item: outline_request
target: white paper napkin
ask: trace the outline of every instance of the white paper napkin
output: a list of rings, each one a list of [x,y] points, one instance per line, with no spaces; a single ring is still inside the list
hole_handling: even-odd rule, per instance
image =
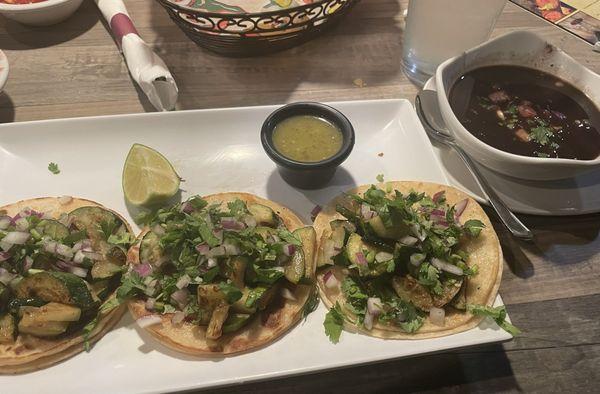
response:
[[[110,27],[113,35],[123,54],[132,77],[142,89],[157,110],[166,111],[174,109],[178,96],[178,89],[176,83],[166,65],[142,39],[137,32],[122,0],[94,0],[99,8]]]

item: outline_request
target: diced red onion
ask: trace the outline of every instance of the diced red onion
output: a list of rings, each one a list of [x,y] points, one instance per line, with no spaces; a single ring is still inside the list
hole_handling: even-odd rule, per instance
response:
[[[142,264],[137,264],[133,265],[133,269],[140,277],[145,278],[149,276],[152,272],[153,270],[152,266],[148,263],[144,263]]]
[[[6,286],[16,277],[16,275],[11,273],[7,270],[3,268],[0,267],[0,282]]]
[[[224,217],[222,218],[221,219],[221,224],[224,229],[229,230],[236,230],[234,231],[242,230],[245,228],[245,224],[238,221],[234,218],[228,217]]]
[[[30,235],[28,232],[24,232],[12,231],[13,232],[8,232],[4,238],[3,237],[2,241],[8,244],[13,244],[20,245],[25,244],[30,237]]]
[[[174,313],[171,319],[171,322],[176,325],[177,325],[183,322],[185,318],[185,316],[184,312],[180,311],[178,311]]]
[[[382,311],[382,303],[380,298],[372,297],[371,297],[367,299],[367,312],[375,316],[378,316]]]
[[[413,266],[417,267],[424,261],[426,256],[423,254],[419,253],[415,253],[410,256],[410,262]]]
[[[442,260],[438,258],[433,258],[431,262],[432,265],[440,270],[450,273],[455,275],[462,276],[464,273],[462,269],[454,265]]]
[[[458,222],[458,220],[466,209],[468,203],[468,199],[463,199],[455,205],[455,218]]]
[[[365,313],[365,316],[363,322],[364,326],[367,330],[371,330],[373,325],[374,316],[373,315],[369,313]]]
[[[10,250],[13,245],[14,244],[7,243],[1,240],[0,241],[0,248],[4,251],[6,252]]]
[[[413,224],[412,226],[411,224],[411,230],[414,236],[415,235],[420,241],[424,241],[427,237],[427,236],[424,231],[421,230],[417,224]]]
[[[322,211],[322,207],[320,205],[316,205],[312,210],[311,213],[311,217],[312,221],[314,221],[319,213]]]
[[[28,256],[26,256],[24,260],[23,270],[26,271],[27,271],[32,268],[34,261],[32,257]]]
[[[273,243],[277,243],[281,241],[281,239],[275,234],[270,234],[270,238],[272,242]]]
[[[408,246],[412,246],[418,242],[418,239],[412,236],[404,236],[398,241],[402,244]]]
[[[56,241],[46,241],[43,246],[44,246],[44,250],[49,253],[54,254],[56,253],[56,251],[58,244]]]
[[[291,244],[287,244],[283,246],[283,253],[287,256],[291,256],[295,253],[296,249],[295,245]]]
[[[162,323],[162,320],[160,316],[154,315],[147,315],[137,319],[136,322],[141,328],[145,328],[150,326],[155,325]]]
[[[89,239],[85,239],[81,241],[82,243],[81,250],[85,252],[93,252],[91,240]]]
[[[188,203],[187,201],[182,203],[180,208],[181,210],[181,212],[188,214],[192,213],[194,210],[193,206],[189,201]]]
[[[181,276],[176,283],[176,287],[179,289],[182,289],[187,288],[191,281],[191,279],[187,274],[182,276]]]
[[[73,198],[70,196],[63,196],[59,197],[58,201],[60,205],[66,205],[73,201]]]
[[[429,316],[432,323],[433,324],[437,326],[443,327],[445,323],[445,310],[440,308],[435,307],[431,307],[430,310],[430,314]]]
[[[288,299],[286,300],[296,301],[297,299],[295,296],[288,288],[284,287],[281,290],[281,294],[283,298]]]
[[[376,216],[376,213],[371,210],[370,206],[366,204],[362,204],[360,208],[361,212],[361,216],[366,220],[369,220]]]
[[[10,259],[11,256],[8,252],[0,251],[0,262],[6,261],[6,260]]]
[[[60,270],[67,272],[68,270],[70,273],[70,270],[72,266],[70,263],[62,260],[57,260],[55,263],[56,267]]]
[[[331,269],[324,274],[323,279],[324,283],[327,288],[333,288],[337,287],[339,284],[338,278],[337,280]]]
[[[368,265],[368,262],[365,256],[362,252],[357,252],[355,255],[355,256],[357,260],[358,264],[363,265]]]
[[[223,230],[213,230],[213,235],[218,239],[219,243],[222,243],[223,241]]]
[[[250,228],[254,228],[257,226],[257,222],[253,215],[245,215],[243,219],[243,221],[246,226]]]
[[[69,269],[69,272],[80,277],[85,278],[87,275],[88,271],[87,269],[75,266],[71,266]]]
[[[208,268],[212,268],[217,266],[218,262],[216,258],[208,258],[207,262],[207,266]]]
[[[276,271],[283,272],[285,271],[284,267],[278,266],[271,268]]]
[[[11,218],[8,216],[1,216],[0,219],[0,230],[4,230],[8,228],[10,226],[11,222]]]
[[[394,258],[393,254],[383,251],[379,252],[375,255],[375,260],[380,263],[383,262],[391,260]]]
[[[145,303],[145,308],[150,311],[153,311],[155,307],[156,299],[151,297],[147,299]]]
[[[160,224],[156,224],[156,225],[152,227],[152,232],[157,235],[160,236],[164,235],[166,231],[165,230]]]
[[[76,253],[82,249],[82,243],[83,242],[79,241],[78,242],[74,244],[72,248],[71,248],[74,253]]]
[[[441,201],[445,194],[445,191],[443,190],[435,193],[432,198],[433,202],[437,204],[438,203]]]
[[[77,264],[81,264],[84,261],[85,257],[85,253],[80,250],[78,250],[75,254],[73,258],[73,262]]]
[[[209,252],[210,248],[207,244],[199,244],[195,247],[196,249],[200,255],[205,255]]]
[[[70,260],[73,256],[73,252],[71,248],[66,245],[62,244],[57,244],[56,249],[56,253]]]
[[[103,259],[104,258],[102,254],[101,253],[93,252],[83,251],[84,255],[91,260],[98,261]]]
[[[182,309],[187,305],[188,301],[189,292],[185,287],[184,289],[180,289],[172,293],[171,297]]]
[[[17,231],[24,232],[28,230],[29,228],[29,221],[25,218],[20,218],[15,222],[15,226]]]
[[[445,218],[446,214],[446,212],[442,210],[438,209],[432,209],[430,213],[431,216],[440,216]]]

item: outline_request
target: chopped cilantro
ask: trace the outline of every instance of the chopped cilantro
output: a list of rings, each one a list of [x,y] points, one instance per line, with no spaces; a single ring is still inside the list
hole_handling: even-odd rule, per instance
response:
[[[515,336],[521,333],[521,332],[518,328],[506,321],[507,313],[505,306],[493,307],[489,307],[481,305],[467,304],[467,310],[472,314],[478,316],[490,317],[492,319],[503,329],[511,335]]]
[[[549,127],[540,125],[540,126],[532,128],[530,131],[530,138],[538,143],[543,146],[544,146],[550,143],[550,139],[554,136],[553,130]]]
[[[338,343],[343,329],[344,317],[340,304],[337,301],[336,304],[330,309],[325,318],[323,325],[324,326],[326,335],[328,336],[331,342],[335,344]]]
[[[61,172],[57,164],[53,162],[50,162],[48,166],[48,170],[52,173],[56,175],[60,173]]]
[[[467,221],[463,224],[463,230],[471,237],[475,237],[479,236],[482,230],[485,226],[480,220],[472,219]]]
[[[229,304],[232,304],[241,299],[243,295],[241,291],[235,286],[229,283],[221,282],[219,286],[220,291],[224,294],[226,299]]]

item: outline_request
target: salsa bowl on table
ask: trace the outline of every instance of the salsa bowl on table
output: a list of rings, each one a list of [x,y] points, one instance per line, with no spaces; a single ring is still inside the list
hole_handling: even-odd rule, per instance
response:
[[[474,160],[495,171],[512,177],[531,180],[550,180],[568,178],[600,167],[600,113],[597,108],[600,101],[600,76],[577,62],[564,52],[533,33],[519,31],[502,36],[472,49],[439,65],[435,78],[439,104],[444,121],[461,146]]]
[[[84,0],[0,0],[0,11],[5,17],[27,25],[38,26],[46,26],[55,24],[63,21],[72,15],[79,7]]]

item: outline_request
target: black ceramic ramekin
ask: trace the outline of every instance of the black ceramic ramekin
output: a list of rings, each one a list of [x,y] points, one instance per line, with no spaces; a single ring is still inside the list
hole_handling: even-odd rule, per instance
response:
[[[341,112],[334,108],[320,103],[306,102],[300,102],[284,106],[272,113],[264,122],[261,132],[261,142],[266,153],[276,164],[283,179],[292,186],[303,189],[315,189],[325,186],[335,174],[337,168],[349,155],[354,147],[355,139],[355,133],[352,124]],[[342,148],[333,157],[317,162],[301,162],[290,159],[279,153],[274,147],[272,137],[276,125],[286,118],[300,115],[307,115],[320,117],[330,122],[339,128],[343,136]]]

